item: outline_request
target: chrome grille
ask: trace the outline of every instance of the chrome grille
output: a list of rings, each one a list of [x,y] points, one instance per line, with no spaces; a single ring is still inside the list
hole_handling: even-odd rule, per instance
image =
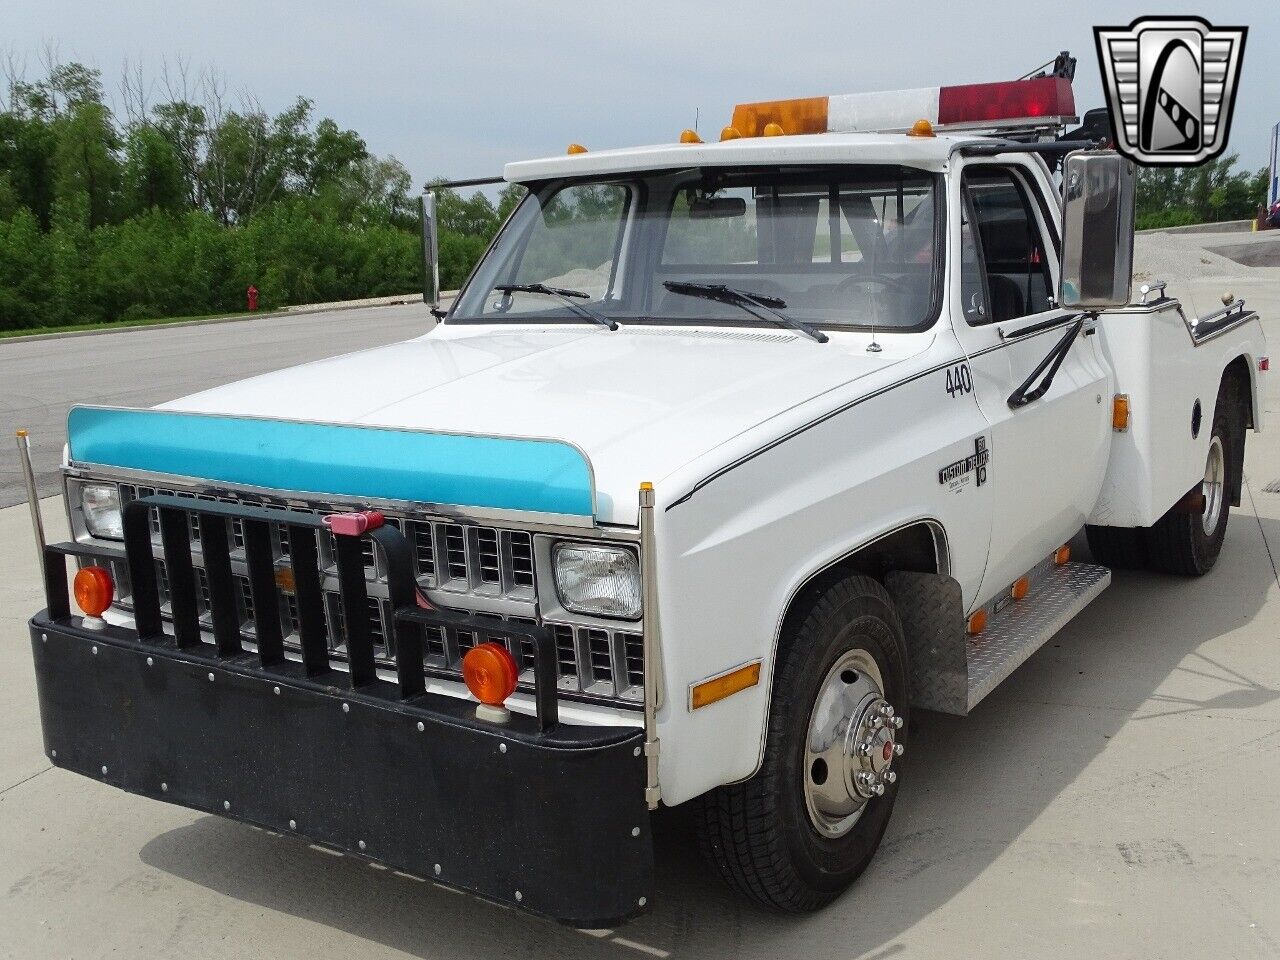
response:
[[[419,583],[439,605],[466,613],[536,624],[535,536],[529,532],[435,520],[388,517],[387,522],[402,530],[410,544]],[[643,698],[643,641],[636,625],[623,629],[607,626],[547,622],[555,642],[559,691],[594,699],[641,703]],[[371,540],[363,544],[369,596],[368,617],[377,660],[384,666],[393,664],[394,640],[388,625],[392,623],[381,558],[375,557]],[[425,666],[452,676],[460,673],[462,656],[474,645],[493,639],[464,630],[430,628],[423,634]],[[345,616],[337,589],[333,536],[320,532],[317,545],[324,583],[326,626],[331,651],[344,654]],[[252,597],[244,568],[244,534],[242,521],[233,520],[230,530],[236,601],[244,636],[252,642],[256,629]],[[166,488],[119,483],[122,504],[139,497],[166,494],[220,502],[272,505],[252,498],[217,497]],[[207,626],[211,625],[208,584],[202,566],[199,519],[192,517],[191,540],[197,579],[200,620]],[[281,590],[278,614],[287,647],[298,649],[298,612],[296,598]],[[273,523],[271,534],[275,557],[286,566],[293,549],[288,529]],[[511,651],[520,666],[522,683],[532,683],[534,651],[527,641]],[[131,609],[126,564],[112,560],[121,608]],[[162,608],[168,614],[169,593],[162,562],[157,565]],[[160,537],[158,513],[151,511],[152,536],[159,552]],[[298,512],[314,513],[330,512],[320,505],[310,508],[289,507]]]

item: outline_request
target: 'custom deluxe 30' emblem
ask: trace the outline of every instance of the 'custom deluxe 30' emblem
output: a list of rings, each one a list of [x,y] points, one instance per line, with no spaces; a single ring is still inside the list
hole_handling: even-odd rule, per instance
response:
[[[976,474],[976,486],[982,486],[987,480],[987,468],[990,458],[990,454],[985,437],[980,436],[975,439],[975,453],[939,470],[939,483],[945,485],[951,485],[953,489],[962,486],[969,474]]]

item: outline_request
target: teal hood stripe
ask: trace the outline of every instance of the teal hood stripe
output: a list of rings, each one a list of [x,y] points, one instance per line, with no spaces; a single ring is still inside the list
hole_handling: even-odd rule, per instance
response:
[[[458,435],[382,428],[207,415],[157,410],[133,410],[75,407],[68,417],[69,450],[74,461],[281,490],[382,500],[398,500],[591,517],[595,511],[590,463],[576,447],[559,441]]]

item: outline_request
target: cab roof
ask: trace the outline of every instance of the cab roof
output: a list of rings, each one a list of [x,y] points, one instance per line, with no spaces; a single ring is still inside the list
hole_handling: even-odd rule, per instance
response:
[[[504,179],[510,182],[528,183],[542,180],[712,166],[840,164],[854,163],[902,165],[937,172],[942,171],[953,151],[962,144],[980,142],[987,138],[965,135],[912,136],[895,133],[828,133],[784,136],[747,137],[712,143],[672,143],[587,152],[509,163],[504,167]]]

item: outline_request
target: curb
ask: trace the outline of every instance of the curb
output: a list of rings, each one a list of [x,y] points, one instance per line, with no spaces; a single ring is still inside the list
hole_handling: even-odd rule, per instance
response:
[[[136,324],[100,327],[86,330],[71,330],[0,338],[0,350],[5,344],[93,336],[98,335],[179,328],[227,323],[231,322],[283,318],[382,306],[402,306],[421,302],[421,294],[408,294],[401,297],[288,307],[278,310],[253,313],[243,312],[189,320],[176,320],[170,323]],[[441,293],[442,300],[455,295],[456,290]]]

